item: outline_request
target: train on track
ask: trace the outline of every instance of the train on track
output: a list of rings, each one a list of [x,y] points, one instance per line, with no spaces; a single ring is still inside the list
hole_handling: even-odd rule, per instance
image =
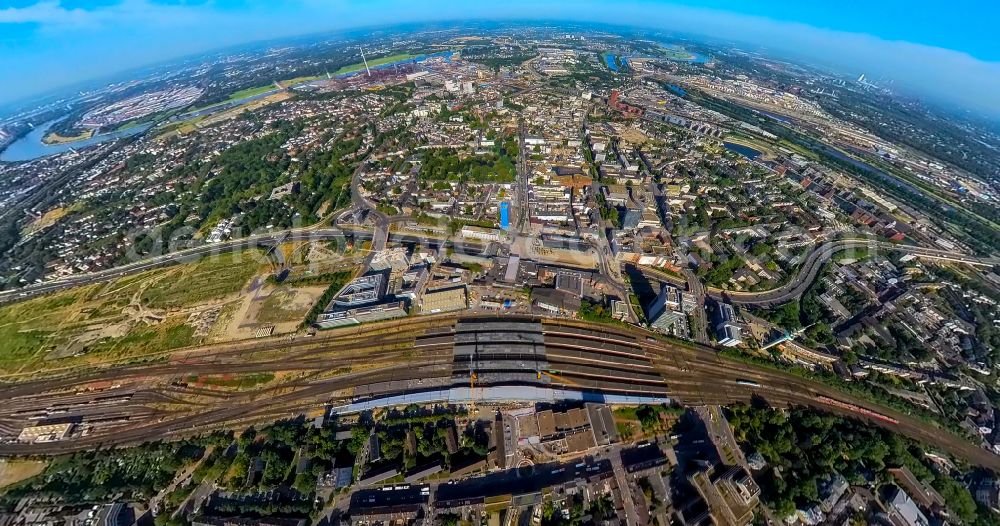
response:
[[[889,423],[894,424],[899,424],[898,420],[874,411],[852,404],[821,395],[816,397],[819,402],[843,409],[865,416]]]

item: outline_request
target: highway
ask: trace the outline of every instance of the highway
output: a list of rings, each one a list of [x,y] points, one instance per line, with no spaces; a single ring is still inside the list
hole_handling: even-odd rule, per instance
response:
[[[283,242],[314,241],[326,241],[344,238],[344,230],[321,221],[315,225],[265,233],[213,243],[207,243],[151,257],[109,269],[76,275],[6,291],[0,291],[0,304],[24,299],[77,286],[105,282],[152,269],[193,261],[205,256],[260,247],[271,248]],[[388,235],[388,227],[391,222],[405,220],[406,216],[397,216],[391,219],[376,209],[358,190],[367,156],[359,162],[352,176],[351,193],[353,208],[367,209],[376,219],[373,247],[376,251],[384,249]],[[349,208],[333,214],[333,218],[339,218],[353,210]],[[367,264],[373,256],[369,255]]]
[[[378,210],[376,206],[365,197],[361,191],[361,180],[367,159],[367,157],[361,161],[353,173],[351,183],[351,193],[352,205],[359,210],[365,211],[375,219],[375,228],[372,246],[373,253],[366,262],[369,264],[374,253],[384,250],[387,240],[390,221],[388,216],[384,213]],[[366,269],[368,265],[364,265]]]
[[[887,251],[905,252],[918,257],[981,266],[992,266],[1000,264],[996,258],[979,258],[941,250],[885,242],[872,239],[845,239],[827,242],[815,248],[805,259],[793,277],[785,284],[772,290],[749,292],[728,291],[711,287],[706,288],[706,294],[714,299],[738,305],[748,305],[764,307],[773,307],[796,300],[802,295],[817,278],[826,263],[842,251],[854,249],[879,249]],[[682,285],[689,284],[687,280],[649,268],[644,267],[643,271],[658,278]]]
[[[591,240],[589,243],[591,247],[596,253],[598,257],[599,269],[600,274],[605,277],[608,283],[622,302],[627,306],[628,321],[633,322],[637,321],[639,318],[635,312],[630,300],[628,285],[624,281],[621,275],[620,267],[617,263],[613,264],[608,261],[610,249],[608,246],[606,238],[602,235],[598,240]]]
[[[518,138],[517,187],[514,198],[513,210],[516,214],[516,224],[514,231],[519,234],[523,235],[527,233],[530,218],[529,209],[529,181],[530,173],[527,168],[526,137],[527,133],[523,119],[519,119],[518,124]]]
[[[411,220],[408,216],[386,217],[378,227],[378,236],[363,228],[346,226],[342,228],[335,226],[308,227],[281,231],[197,246],[146,259],[114,268],[77,275],[6,291],[0,291],[0,304],[18,301],[74,287],[112,281],[116,279],[150,270],[193,261],[209,255],[260,247],[269,249],[280,243],[290,242],[329,241],[343,238],[349,234],[358,237],[374,237],[373,250],[365,261],[369,265],[376,246],[384,247],[389,239],[400,242],[427,243],[428,239],[415,235],[389,233],[389,224]],[[439,245],[452,246],[461,246],[464,250],[479,254],[488,248],[482,244],[465,241],[437,240]]]
[[[312,226],[266,233],[183,249],[109,269],[76,275],[15,289],[0,292],[0,304],[21,300],[77,286],[106,282],[125,276],[156,268],[192,261],[208,255],[259,247],[270,248],[283,242],[326,241],[343,238],[349,228],[357,235],[358,229],[321,223]],[[905,252],[918,257],[988,267],[1000,265],[1000,258],[980,258],[943,250],[890,243],[871,239],[844,239],[827,242],[815,248],[807,257],[793,278],[786,285],[767,291],[739,292],[710,288],[706,290],[708,296],[735,304],[772,307],[797,299],[815,279],[824,266],[837,253],[845,250],[863,248]],[[367,210],[375,219],[372,250],[365,262],[369,264],[375,252],[384,249],[390,237],[390,224],[412,220],[408,215],[389,216],[377,210],[358,190],[361,170],[360,165],[352,180],[352,208],[334,215],[341,218],[351,210]],[[601,260],[602,274],[617,282],[599,243],[595,247]],[[688,282],[652,269],[643,269],[656,277],[684,285]],[[397,235],[392,238],[420,243],[423,239],[418,236]],[[478,248],[475,243],[443,241],[447,244]]]
[[[597,325],[570,319],[445,315],[409,318],[319,333],[315,338],[269,338],[228,345],[207,346],[175,353],[166,361],[68,371],[58,376],[0,385],[0,395],[6,402],[0,417],[0,434],[8,438],[0,447],[0,455],[59,453],[189,435],[220,428],[233,428],[314,411],[326,405],[452,386],[468,385],[468,362],[458,363],[453,356],[460,324],[511,323],[537,324],[546,344],[549,366],[559,373],[540,375],[529,365],[523,373],[513,373],[508,362],[496,366],[497,374],[486,371],[479,377],[488,383],[491,374],[505,385],[532,385],[600,393],[658,392],[690,406],[723,405],[760,397],[777,406],[803,405],[862,418],[950,453],[970,463],[1000,471],[1000,456],[920,419],[854,397],[829,386],[779,370],[749,364],[719,355],[713,348],[699,344],[661,340],[641,328]],[[38,422],[31,417],[52,412],[91,427],[89,434],[64,441],[37,443],[11,442],[22,427]],[[196,381],[191,375],[226,375],[267,371],[279,377],[262,386],[227,390]],[[824,401],[823,397],[885,415],[875,419]],[[524,338],[508,332],[510,342]]]
[[[0,292],[0,303],[23,300],[36,296],[78,286],[111,281],[118,278],[152,269],[193,261],[205,256],[257,247],[270,248],[283,242],[306,241],[325,241],[342,238],[344,234],[341,229],[333,227],[316,228],[308,227],[263,234],[193,247],[150,258],[109,269],[76,275],[12,290]]]

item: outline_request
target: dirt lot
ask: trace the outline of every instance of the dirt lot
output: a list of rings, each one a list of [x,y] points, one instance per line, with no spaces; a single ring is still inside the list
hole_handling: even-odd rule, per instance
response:
[[[623,140],[635,145],[641,145],[648,141],[647,137],[635,126],[628,126],[615,123],[613,126],[617,129]]]
[[[233,317],[228,322],[226,333],[228,339],[243,338],[249,337],[259,328],[273,326],[276,334],[295,332],[308,312],[326,289],[326,284],[299,287],[266,285],[253,295],[246,297]]]
[[[48,464],[47,462],[30,460],[20,460],[2,459],[0,462],[0,488],[6,487],[34,476],[42,472]]]

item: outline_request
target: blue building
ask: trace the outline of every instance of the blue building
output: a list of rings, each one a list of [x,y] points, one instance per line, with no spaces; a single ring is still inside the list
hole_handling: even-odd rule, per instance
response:
[[[509,222],[509,202],[505,201],[500,203],[500,224],[501,228],[508,231],[510,227]]]

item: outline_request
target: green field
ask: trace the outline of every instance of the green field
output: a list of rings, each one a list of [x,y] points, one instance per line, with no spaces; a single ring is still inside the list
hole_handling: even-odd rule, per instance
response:
[[[223,105],[237,100],[262,94],[273,90],[277,90],[278,88],[272,84],[261,86],[253,87],[240,90],[229,95],[227,99],[185,110],[187,112],[192,112]]]
[[[662,53],[664,57],[670,60],[687,61],[694,60],[697,56],[692,53],[682,49],[678,49],[664,48]]]
[[[194,108],[186,111],[198,111],[203,109],[228,103],[245,98],[251,97],[279,89],[273,83],[261,86],[248,88],[237,91],[229,95],[228,98],[222,101]],[[279,80],[277,83],[286,88],[311,81],[326,78],[326,75],[315,75],[313,76],[303,76],[285,80]]]
[[[184,323],[183,319],[174,317],[157,326],[139,325],[120,338],[107,338],[92,344],[87,348],[86,355],[92,357],[102,357],[120,360],[138,359],[148,355],[167,350],[181,348],[199,343],[199,339],[194,336],[194,329]]]
[[[152,270],[106,283],[79,287],[0,307],[0,375],[23,373],[109,361],[130,360],[171,349],[200,343],[202,339],[194,335],[194,327],[187,323],[190,312],[234,299],[251,277],[261,269],[260,252],[256,251],[226,254],[164,269]]]
[[[278,88],[273,83],[271,84],[248,88],[233,93],[223,102],[230,102],[236,100],[261,94]],[[325,78],[325,75],[314,75],[312,76],[302,76],[284,80],[278,80],[277,83],[286,88],[302,83]]]
[[[233,93],[223,102],[230,102],[241,99],[258,95],[277,89],[273,84],[269,84],[263,86],[247,88]]]
[[[142,295],[143,304],[151,308],[174,308],[202,303],[238,291],[257,271],[263,256],[257,251],[250,252],[235,252],[202,259],[194,263],[176,268],[175,278],[161,280],[146,289]]]
[[[367,60],[369,68],[372,67],[394,62],[412,59],[420,55],[407,54],[403,53],[375,59],[371,59]],[[333,74],[338,75],[355,72],[365,69],[365,65],[363,62],[342,67]]]
[[[324,75],[315,75],[311,76],[303,76],[290,79],[284,80],[279,81],[278,83],[286,88],[307,82],[323,79],[327,77]]]

